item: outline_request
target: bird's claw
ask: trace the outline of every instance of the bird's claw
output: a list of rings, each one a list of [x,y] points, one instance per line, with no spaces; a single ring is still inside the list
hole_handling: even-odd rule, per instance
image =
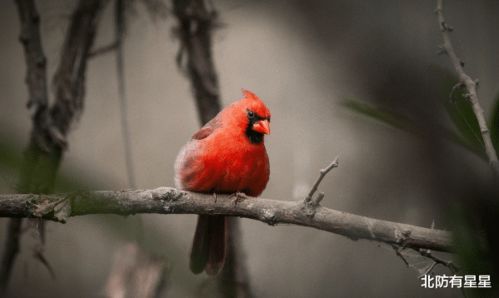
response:
[[[237,192],[232,194],[231,194],[230,198],[234,198],[234,205],[236,205],[247,198],[246,194],[241,192]]]
[[[217,203],[217,198],[218,198],[216,193],[214,191],[213,194],[212,193],[214,200],[214,202]]]

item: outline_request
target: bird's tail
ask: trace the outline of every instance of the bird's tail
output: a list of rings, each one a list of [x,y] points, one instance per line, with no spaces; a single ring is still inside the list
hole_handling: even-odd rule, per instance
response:
[[[200,273],[204,270],[210,275],[215,275],[223,268],[227,252],[228,228],[227,220],[225,216],[219,216],[199,215],[191,251],[190,262],[190,268],[192,272],[196,274]]]

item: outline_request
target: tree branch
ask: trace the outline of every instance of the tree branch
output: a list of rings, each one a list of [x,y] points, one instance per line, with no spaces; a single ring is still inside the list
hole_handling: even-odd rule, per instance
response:
[[[445,260],[432,254],[432,251],[429,249],[419,249],[418,251],[421,255],[430,259],[434,262],[435,265],[440,264],[448,268],[452,271],[451,272],[455,274],[455,273],[459,272],[459,268],[451,261],[447,260]],[[432,270],[430,269],[427,271],[429,272]]]
[[[459,78],[460,82],[458,85],[463,85],[467,91],[467,96],[469,99],[476,118],[479,125],[485,149],[490,164],[496,175],[499,174],[499,165],[497,155],[493,145],[482,107],[481,107],[477,93],[478,80],[474,80],[464,72],[464,63],[456,54],[450,39],[450,33],[454,30],[446,22],[443,13],[443,0],[437,0],[437,6],[435,12],[436,12],[443,40],[442,51],[448,55],[455,70]]]
[[[115,0],[115,27],[116,49],[116,65],[118,89],[118,94],[120,106],[120,112],[121,130],[124,152],[128,187],[132,188],[136,188],[136,184],[135,173],[133,163],[132,144],[130,134],[130,126],[128,120],[128,102],[126,94],[125,77],[124,48],[124,41],[127,30],[126,25],[125,14],[127,7],[126,0]]]
[[[83,107],[85,76],[88,54],[93,44],[100,11],[107,1],[95,0],[80,0],[72,15],[70,24],[66,34],[59,65],[54,77],[55,103],[49,108],[47,85],[46,60],[42,47],[39,26],[40,20],[34,0],[16,0],[21,26],[21,34],[20,39],[22,43],[27,67],[27,76],[26,81],[29,93],[28,107],[32,112],[32,129],[29,143],[26,150],[21,170],[18,188],[18,192],[45,193],[52,192],[56,174],[66,146],[66,137],[72,124],[81,112]],[[3,291],[7,284],[18,249],[9,249],[9,247],[19,247],[21,221],[9,224],[2,264],[0,275],[0,285]],[[39,260],[45,260],[42,251],[44,239],[44,231],[42,223],[40,229],[40,244],[36,246],[35,254]]]
[[[304,212],[302,202],[283,201],[261,198],[234,199],[229,195],[219,195],[215,198],[210,194],[205,194],[182,191],[168,187],[161,187],[156,189],[146,190],[112,191],[101,191],[46,195],[42,194],[0,194],[0,217],[36,217],[61,222],[65,222],[68,217],[92,214],[107,214],[130,215],[141,213],[172,214],[198,214],[236,216],[254,219],[264,222],[270,225],[281,224],[292,224],[310,227],[342,235],[354,240],[363,239],[392,244],[403,245],[408,248],[421,249],[449,252],[453,250],[451,242],[451,234],[447,231],[427,228],[366,217],[318,206],[314,216],[310,217]]]
[[[71,18],[71,22],[65,37],[59,64],[53,79],[53,83],[55,91],[55,102],[51,109],[51,116],[53,122],[64,138],[70,129],[72,124],[77,120],[83,109],[83,105],[86,68],[90,51],[93,45],[101,11],[108,1],[98,0],[80,0]]]
[[[204,0],[173,0],[173,11],[179,23],[174,31],[181,42],[177,57],[177,66],[189,77],[200,121],[203,125],[216,116],[221,109],[221,105],[217,74],[213,60],[212,49],[212,33],[216,23],[217,15],[215,8]],[[253,297],[245,257],[241,234],[241,226],[238,218],[231,218],[227,223],[228,236],[226,261],[223,269],[216,279],[218,286],[219,297]]]
[[[246,255],[243,246],[241,223],[240,219],[235,217],[228,217],[228,227],[229,231],[228,236],[227,259],[221,274],[217,276],[218,288],[221,297],[228,297],[249,298],[254,296],[251,286],[250,279],[246,264]]]
[[[314,195],[323,179],[332,169],[339,166],[339,157],[337,157],[325,168],[320,170],[320,174],[318,178],[317,178],[308,194],[305,198],[303,202],[303,206],[308,216],[313,217],[317,208],[320,204],[325,195],[322,191],[318,195],[314,197]]]
[[[27,67],[26,76],[26,82],[29,94],[28,107],[32,112],[32,119],[37,122],[45,120],[46,115],[45,113],[48,107],[47,78],[46,59],[41,42],[40,31],[40,17],[36,8],[35,3],[31,0],[16,0],[21,27],[21,32],[19,38],[23,46],[25,61]]]
[[[202,124],[206,123],[214,117],[221,110],[221,106],[219,98],[219,92],[218,81],[212,56],[212,44],[211,31],[213,30],[216,18],[216,11],[208,9],[204,0],[173,0],[173,11],[179,23],[175,31],[180,40],[181,45],[177,55],[177,64],[190,78],[198,112]]]
[[[35,4],[33,0],[17,0],[16,3],[21,27],[20,40],[23,46],[26,68],[26,80],[29,96],[27,106],[31,114],[32,127],[29,144],[26,150],[20,173],[18,189],[21,192],[35,192],[36,190],[31,187],[32,182],[34,166],[38,161],[38,156],[36,148],[46,148],[49,135],[46,129],[49,125],[47,80],[46,59],[41,42],[40,29],[40,18]],[[0,271],[0,290],[5,292],[15,260],[19,251],[22,221],[21,219],[12,219],[7,226],[7,236],[5,242],[2,258],[2,265]]]
[[[4,250],[2,258],[2,264],[0,276],[0,293],[6,290],[10,277],[11,272],[16,258],[19,252],[21,231],[22,223],[22,218],[14,218],[9,220],[7,228],[6,242],[5,243]]]
[[[339,163],[339,158],[337,157],[325,168],[320,170],[320,174],[319,176],[313,185],[309,193],[305,199],[305,203],[309,203],[312,201],[314,193],[317,191],[318,187],[322,181],[325,176],[334,168],[338,167]]]
[[[117,49],[118,45],[118,41],[115,41],[111,43],[94,49],[89,52],[88,54],[88,58],[95,58],[95,57],[109,53]]]

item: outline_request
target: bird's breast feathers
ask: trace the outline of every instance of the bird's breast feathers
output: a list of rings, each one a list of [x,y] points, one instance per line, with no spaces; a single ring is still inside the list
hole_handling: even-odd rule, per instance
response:
[[[181,149],[175,165],[177,187],[187,190],[199,192],[213,192],[224,193],[243,192],[252,196],[258,196],[264,190],[269,178],[269,162],[264,143],[264,135],[269,133],[270,112],[263,102],[252,92],[243,89],[244,97],[228,106],[193,135],[192,139]]]
[[[201,192],[213,192],[224,193],[243,192],[249,195],[256,196],[260,194],[264,189],[269,179],[269,163],[267,154],[263,144],[257,145],[250,144],[247,140],[234,138],[229,138],[225,135],[219,136],[215,133],[208,137],[200,140],[194,139],[184,146],[177,158],[176,167],[176,182],[177,186],[186,190]]]

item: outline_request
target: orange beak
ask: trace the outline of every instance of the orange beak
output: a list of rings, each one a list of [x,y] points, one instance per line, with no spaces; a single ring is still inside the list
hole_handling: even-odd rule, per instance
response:
[[[270,134],[270,124],[268,120],[266,119],[262,120],[260,120],[254,123],[252,127],[252,130],[263,134]]]

